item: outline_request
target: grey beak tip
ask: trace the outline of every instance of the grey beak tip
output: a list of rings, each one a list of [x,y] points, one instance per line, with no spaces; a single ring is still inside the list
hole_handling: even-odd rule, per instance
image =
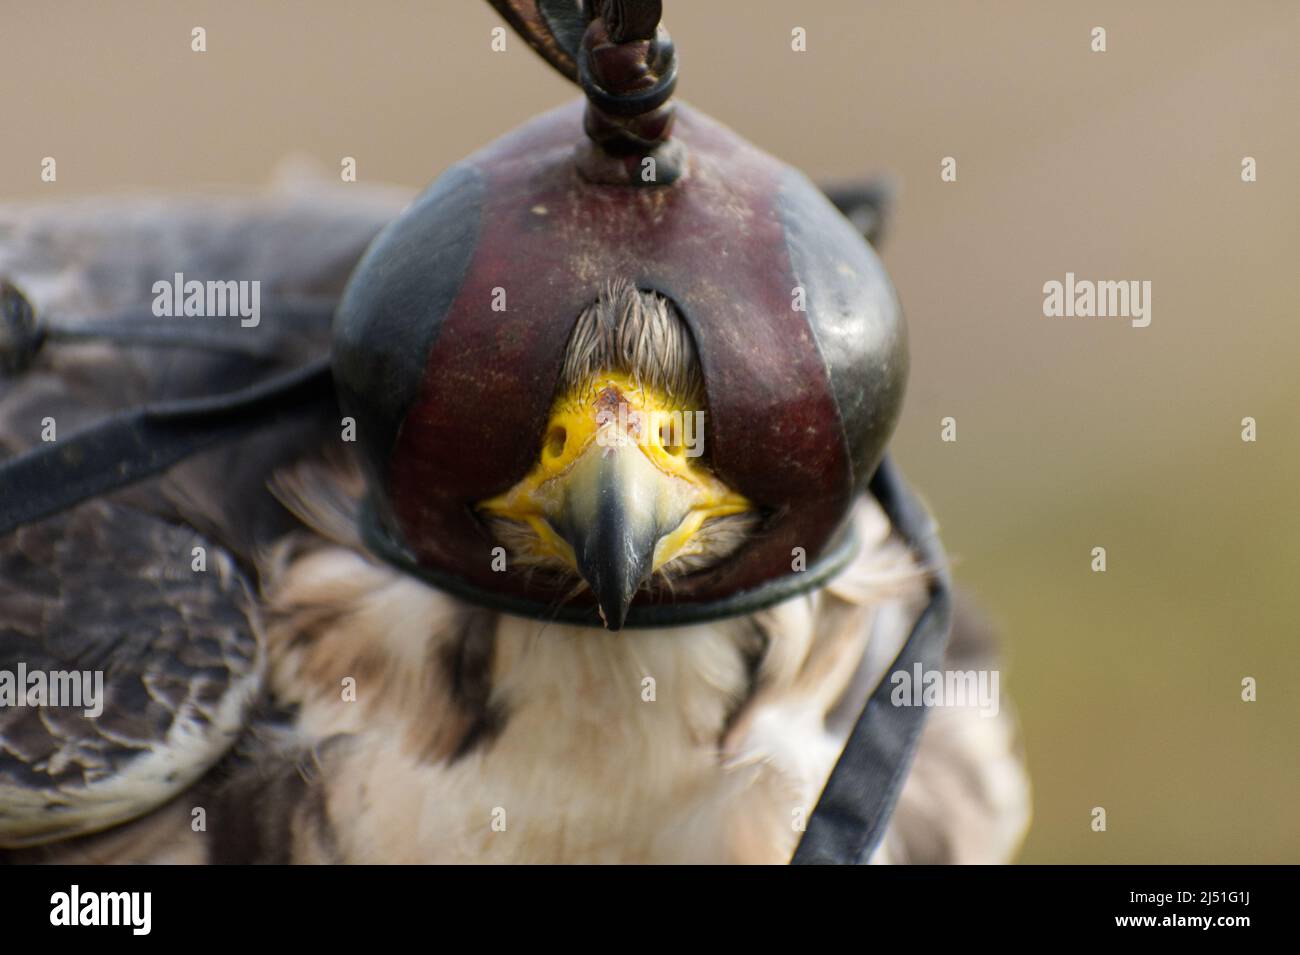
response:
[[[573,549],[577,569],[594,594],[602,621],[607,631],[616,632],[622,630],[635,595],[652,573],[654,552],[659,536],[658,522],[634,493],[636,474],[624,475],[629,459],[615,457],[599,462],[599,470],[588,476],[588,483],[595,482],[595,487],[582,495],[585,503],[575,508],[570,500],[561,532]]]
[[[632,594],[627,592],[622,588],[612,588],[615,592],[601,592],[607,589],[602,587],[597,593],[598,611],[606,629],[611,632],[619,632],[623,627],[631,602]]]

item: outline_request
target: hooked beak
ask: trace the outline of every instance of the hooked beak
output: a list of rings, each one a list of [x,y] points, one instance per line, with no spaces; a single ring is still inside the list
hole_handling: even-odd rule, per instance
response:
[[[641,386],[622,374],[606,372],[556,400],[536,466],[527,476],[507,492],[478,504],[485,514],[527,524],[537,538],[532,558],[563,566],[582,577],[595,596],[602,621],[610,631],[621,630],[635,596],[657,570],[678,557],[699,552],[696,534],[707,519],[750,510],[750,503],[698,463],[685,434],[677,434],[682,412],[668,397]]]
[[[562,537],[572,548],[576,567],[595,595],[602,620],[610,631],[621,630],[634,595],[655,569],[655,549],[661,537],[680,523],[685,511],[665,477],[634,447],[602,447],[594,443],[575,464],[567,482],[564,511],[557,525]]]

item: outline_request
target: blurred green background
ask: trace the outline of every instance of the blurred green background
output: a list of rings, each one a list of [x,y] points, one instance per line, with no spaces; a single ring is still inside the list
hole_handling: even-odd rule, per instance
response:
[[[1020,710],[1035,788],[1036,820],[1021,857],[1026,862],[1300,862],[1300,703],[1297,699],[1300,539],[1297,359],[1300,355],[1300,5],[1292,2],[865,3],[860,0],[666,0],[667,20],[682,59],[681,95],[821,181],[891,173],[901,192],[884,253],[910,320],[914,371],[895,453],[937,512],[960,575],[1007,635],[1007,682]],[[1,174],[5,200],[266,184],[284,157],[306,157],[334,177],[341,156],[356,156],[362,181],[414,187],[516,123],[575,94],[512,35],[505,54],[488,49],[497,18],[484,2],[66,2],[6,5],[0,42]],[[1152,323],[1043,317],[1042,284],[1070,271],[1081,278],[1152,281]],[[58,183],[40,183],[40,159],[58,159]],[[190,52],[191,27],[207,28],[208,53]],[[1240,702],[1242,677],[1258,679],[1258,703]],[[942,417],[957,418],[958,442],[939,442]],[[1107,547],[1109,571],[1090,572],[1092,547]],[[1257,158],[1258,182],[1240,181],[1241,157]],[[1108,832],[1090,831],[1091,807],[1107,808]],[[1258,443],[1240,441],[1240,420],[1258,419]],[[1107,28],[1108,52],[1090,52],[1092,27]],[[958,181],[940,182],[942,157],[958,159]],[[807,30],[807,53],[790,50],[791,29]]]

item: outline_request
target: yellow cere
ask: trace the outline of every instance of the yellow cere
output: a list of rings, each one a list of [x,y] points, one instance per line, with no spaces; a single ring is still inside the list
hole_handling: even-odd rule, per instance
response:
[[[751,503],[716,478],[697,456],[687,454],[687,441],[703,442],[703,427],[693,428],[694,421],[683,423],[697,409],[687,409],[660,390],[637,383],[631,376],[617,372],[602,372],[556,400],[549,417],[538,460],[528,475],[511,489],[478,505],[494,516],[526,522],[537,535],[542,546],[572,567],[574,563],[572,547],[556,533],[548,518],[559,514],[564,504],[565,478],[576,462],[590,453],[606,453],[618,445],[640,451],[689,503],[689,509],[679,525],[659,541],[655,553],[655,570],[690,549],[691,539],[708,519],[748,511]]]

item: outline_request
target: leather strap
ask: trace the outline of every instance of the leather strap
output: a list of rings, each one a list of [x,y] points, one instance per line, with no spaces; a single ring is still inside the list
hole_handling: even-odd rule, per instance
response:
[[[883,836],[912,763],[927,712],[927,707],[894,706],[890,699],[892,690],[888,673],[868,700],[824,788],[791,864],[861,864],[867,862]],[[947,561],[933,521],[922,503],[911,492],[887,455],[870,482],[870,490],[898,532],[913,549],[918,560],[930,572],[929,601],[888,672],[909,671],[918,663],[926,670],[941,668],[951,626],[951,598]]]
[[[194,454],[321,405],[334,397],[329,359],[322,359],[240,391],[208,397],[150,405],[113,415],[66,438],[38,446],[0,463],[0,535],[159,473]]]

